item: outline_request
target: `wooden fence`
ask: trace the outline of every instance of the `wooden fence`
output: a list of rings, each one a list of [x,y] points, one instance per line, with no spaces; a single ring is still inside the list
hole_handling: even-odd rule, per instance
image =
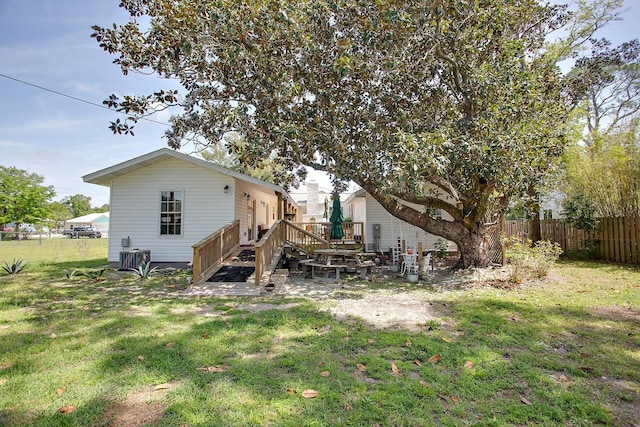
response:
[[[636,217],[626,218],[602,218],[597,229],[588,231],[577,229],[559,220],[541,220],[541,239],[557,242],[565,253],[570,253],[576,251],[585,251],[593,249],[597,257],[604,260],[620,263],[638,265],[640,264],[640,218]],[[503,232],[504,236],[518,236],[524,238],[528,238],[528,221],[522,220],[504,221]]]

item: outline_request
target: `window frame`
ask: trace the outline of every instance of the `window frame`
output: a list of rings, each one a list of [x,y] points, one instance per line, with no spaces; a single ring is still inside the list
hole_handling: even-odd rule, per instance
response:
[[[180,237],[184,235],[184,221],[185,199],[185,190],[160,190],[158,207],[159,211],[158,215],[159,223],[158,232],[160,237]],[[171,217],[173,214],[174,218],[171,223],[162,221],[164,217]],[[180,202],[180,210],[175,210],[176,202]],[[164,195],[169,193],[168,198],[169,199],[173,198],[175,200],[164,200]],[[175,227],[179,226],[179,233],[175,233]],[[168,210],[169,204],[172,204],[173,210]],[[166,233],[162,231],[166,223]],[[166,202],[167,204],[167,210],[163,209]],[[175,216],[179,216],[179,220],[176,221]],[[172,228],[173,232],[169,232]]]

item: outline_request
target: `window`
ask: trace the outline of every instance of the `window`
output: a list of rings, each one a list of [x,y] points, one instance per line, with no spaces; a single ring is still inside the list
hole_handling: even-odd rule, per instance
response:
[[[442,210],[437,208],[430,207],[426,207],[426,211],[427,215],[433,218],[440,219],[442,219]]]
[[[544,220],[548,220],[553,219],[553,213],[551,209],[547,209],[543,210],[543,218]]]
[[[162,191],[161,194],[160,221],[160,235],[181,235],[183,200],[183,195],[182,191]]]

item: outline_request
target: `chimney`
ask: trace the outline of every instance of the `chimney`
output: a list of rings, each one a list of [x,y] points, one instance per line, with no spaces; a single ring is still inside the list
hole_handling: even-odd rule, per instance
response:
[[[315,181],[309,181],[307,184],[307,214],[319,214],[317,213],[323,214],[318,209],[318,183]]]

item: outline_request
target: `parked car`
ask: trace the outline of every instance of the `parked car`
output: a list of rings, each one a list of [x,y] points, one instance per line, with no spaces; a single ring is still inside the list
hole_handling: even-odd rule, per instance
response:
[[[71,238],[89,237],[90,238],[101,238],[102,236],[100,231],[91,226],[77,226],[72,229],[63,231],[63,235],[65,235]]]

